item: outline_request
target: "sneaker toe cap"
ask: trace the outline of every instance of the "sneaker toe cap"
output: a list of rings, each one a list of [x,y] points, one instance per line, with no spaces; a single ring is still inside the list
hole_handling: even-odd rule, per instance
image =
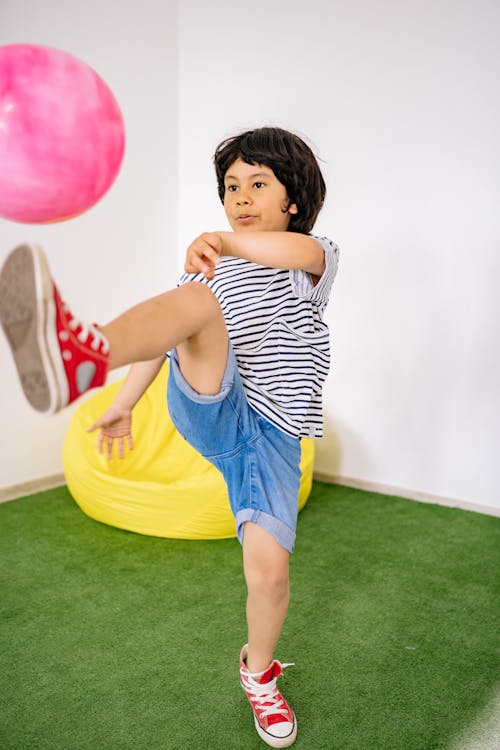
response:
[[[290,736],[294,734],[295,728],[295,723],[290,722],[286,721],[281,721],[268,726],[266,732],[273,737],[278,738],[285,738]]]
[[[268,745],[275,748],[283,748],[288,747],[294,743],[297,735],[297,724],[294,716],[292,721],[276,721],[270,724],[265,728],[259,724],[255,715],[255,724],[257,732],[262,740]]]

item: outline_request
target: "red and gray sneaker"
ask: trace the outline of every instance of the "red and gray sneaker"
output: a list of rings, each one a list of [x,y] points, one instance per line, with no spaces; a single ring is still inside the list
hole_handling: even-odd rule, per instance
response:
[[[275,659],[264,672],[251,674],[246,667],[246,659],[248,646],[244,645],[240,655],[240,682],[253,710],[255,726],[260,737],[269,745],[276,748],[284,748],[289,746],[295,741],[297,734],[297,724],[295,716],[289,705],[283,697],[276,685],[277,678],[282,674],[283,669],[293,664],[282,664]]]
[[[45,255],[39,247],[27,244],[16,247],[8,256],[0,273],[0,320],[12,352],[24,393],[35,410],[51,415],[60,410],[91,388],[104,384],[108,370],[109,346],[105,338],[94,325],[83,324],[74,317],[62,300],[51,277]]]

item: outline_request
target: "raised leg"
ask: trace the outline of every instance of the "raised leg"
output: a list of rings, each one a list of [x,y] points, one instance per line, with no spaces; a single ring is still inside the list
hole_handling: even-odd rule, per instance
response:
[[[137,305],[100,329],[80,321],[63,301],[52,279],[45,254],[39,246],[25,244],[15,248],[6,259],[0,271],[0,322],[7,338],[25,395],[34,408],[41,413],[53,414],[72,402],[89,389],[104,385],[108,370],[127,364],[154,360],[175,346],[178,350],[180,365],[187,380],[195,390],[208,395],[218,392],[226,363],[228,340],[223,316],[218,302],[208,287],[201,283],[190,283]]]
[[[139,361],[151,360],[175,347],[178,353],[181,370],[187,381],[194,390],[205,395],[215,395],[219,390],[227,359],[228,339],[224,319],[219,303],[209,288],[204,283],[192,282],[140,303],[100,329],[110,344],[109,369]]]

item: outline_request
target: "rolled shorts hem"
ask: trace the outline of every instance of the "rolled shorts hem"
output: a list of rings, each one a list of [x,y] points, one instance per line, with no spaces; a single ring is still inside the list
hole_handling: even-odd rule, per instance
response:
[[[293,554],[296,535],[291,529],[278,518],[258,509],[245,508],[238,511],[236,517],[236,531],[239,542],[243,545],[244,527],[245,522],[252,522],[270,533],[283,548],[291,554]]]
[[[176,348],[171,350],[171,371],[178,389],[192,402],[202,405],[222,402],[227,396],[230,391],[233,384],[236,365],[236,361],[231,346],[229,349],[224,373],[222,378],[220,390],[217,394],[211,395],[207,395],[196,392],[186,380],[181,372]]]

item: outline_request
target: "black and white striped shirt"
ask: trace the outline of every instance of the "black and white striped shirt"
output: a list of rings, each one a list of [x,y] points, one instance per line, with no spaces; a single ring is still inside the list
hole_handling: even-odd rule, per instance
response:
[[[202,274],[183,274],[179,284],[194,281],[206,283],[219,301],[249,404],[258,413],[282,431],[294,437],[321,437],[323,424],[322,409],[322,386],[328,372],[330,363],[329,330],[322,318],[338,266],[338,246],[326,237],[316,237],[325,252],[325,271],[315,287],[308,273],[301,270],[282,270],[265,267],[240,258],[225,256],[217,268],[214,279],[207,281]]]

